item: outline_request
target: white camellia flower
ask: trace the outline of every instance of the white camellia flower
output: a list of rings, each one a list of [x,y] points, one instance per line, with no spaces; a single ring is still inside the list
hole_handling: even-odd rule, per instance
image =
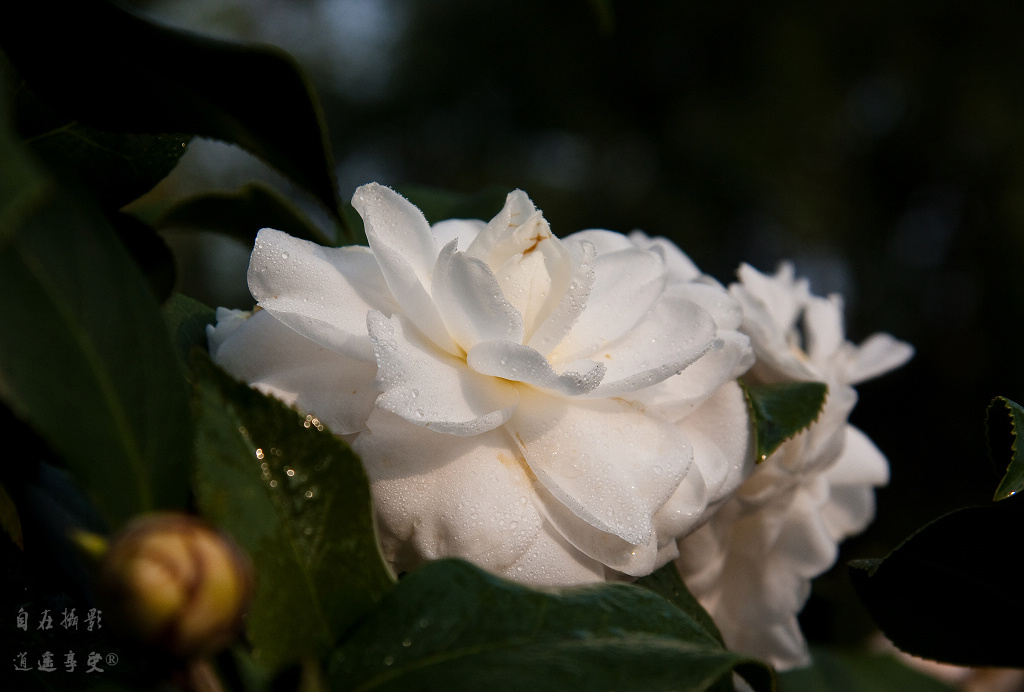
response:
[[[677,539],[707,520],[705,508],[733,492],[752,469],[750,422],[742,392],[734,381],[752,362],[748,339],[738,332],[743,311],[723,287],[700,276],[686,257],[667,242],[590,229],[559,240],[525,194],[516,190],[492,222],[449,220],[430,227],[418,209],[390,189],[374,184],[358,189],[352,202],[363,218],[369,247],[323,248],[267,228],[259,233],[249,268],[249,288],[262,309],[252,314],[222,310],[208,335],[213,359],[234,375],[320,419],[350,442],[362,458],[371,482],[383,552],[398,572],[431,558],[459,556],[498,574],[531,584],[572,584],[646,574],[677,556]]]
[[[757,469],[705,525],[681,541],[678,567],[689,588],[716,621],[729,648],[761,658],[781,670],[808,664],[810,658],[796,617],[810,594],[810,580],[828,569],[836,560],[838,541],[865,528],[874,514],[874,488],[888,482],[888,461],[864,433],[846,422],[857,398],[853,385],[903,365],[913,354],[912,347],[886,334],[875,334],[857,346],[845,340],[841,299],[834,294],[826,299],[811,295],[806,280],[795,280],[792,265],[784,264],[774,276],[767,276],[744,264],[739,271],[741,282],[729,287],[744,309],[742,330],[750,336],[757,362],[744,378],[752,384],[800,381],[822,381],[829,386],[828,398],[819,418],[809,429],[786,442]]]

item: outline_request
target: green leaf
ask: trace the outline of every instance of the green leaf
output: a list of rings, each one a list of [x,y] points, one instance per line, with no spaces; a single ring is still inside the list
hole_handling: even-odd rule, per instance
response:
[[[363,619],[332,656],[327,674],[331,690],[385,691],[450,690],[531,690],[535,691],[594,690],[705,690],[731,675],[736,666],[750,663],[761,675],[751,675],[755,690],[772,690],[772,672],[749,658],[725,650],[699,624],[675,606],[649,590],[626,584],[605,584],[558,591],[538,591],[497,578],[463,561],[443,560],[426,564],[405,577],[369,617]]]
[[[192,298],[179,294],[173,294],[163,307],[163,316],[180,360],[186,364],[190,363],[192,347],[207,348],[206,326],[215,322],[215,310]]]
[[[638,579],[635,584],[654,591],[681,609],[695,621],[702,626],[706,633],[716,641],[724,646],[724,641],[720,632],[712,618],[689,591],[679,574],[674,562],[670,562],[649,575]]]
[[[140,511],[184,507],[188,495],[187,470],[191,448],[191,419],[186,386],[154,298],[99,211],[64,192],[27,221],[14,240],[0,252],[0,324],[0,393],[17,415],[45,437],[110,522],[116,525]]]
[[[0,3],[0,44],[15,67],[37,95],[64,116],[102,130],[137,133],[187,133],[229,141],[246,148],[310,191],[335,215],[339,208],[331,156],[319,103],[306,77],[287,54],[272,48],[246,46],[209,38],[152,23],[103,0],[59,0],[47,3]]]
[[[817,419],[826,401],[828,389],[826,384],[815,382],[788,382],[758,385],[750,385],[739,379],[745,394],[754,424],[757,459],[759,463],[767,459],[784,442],[808,427]]]
[[[989,404],[986,417],[986,428],[990,454],[997,467],[1001,467],[1000,460],[1009,452],[1010,461],[1003,477],[995,492],[993,500],[997,501],[1007,499],[1024,489],[1024,457],[1018,456],[1018,442],[1024,427],[1024,409],[1018,404],[1004,397],[996,397]]]
[[[193,367],[196,374],[197,460],[196,494],[202,513],[229,533],[250,553],[257,571],[257,594],[247,619],[247,630],[257,663],[273,671],[307,655],[320,656],[334,646],[341,634],[392,588],[393,580],[379,553],[374,530],[368,482],[360,462],[347,445],[310,417],[304,419],[293,409],[234,380],[215,367],[205,354],[194,351]]]
[[[289,200],[271,187],[261,183],[249,183],[236,192],[215,192],[185,199],[162,214],[156,223],[158,228],[182,228],[196,230],[218,231],[238,238],[251,247],[259,230],[268,227],[283,231],[293,236],[327,246],[333,245],[333,241],[316,226]]]
[[[11,119],[9,90],[12,86],[9,71],[5,69],[3,57],[0,53],[0,248],[12,238],[25,217],[45,199],[49,183],[48,176],[20,140],[14,131]]]
[[[1024,534],[1024,515],[1005,508],[989,506],[960,509],[931,522],[908,539],[883,560],[850,562],[850,576],[861,602],[884,633],[898,648],[917,656],[961,665],[978,666],[1024,667],[1024,651],[1015,624],[1000,628],[999,623],[1019,623],[1024,616],[1024,598],[1020,586],[1024,579],[1024,565],[1019,558],[1020,537]]]
[[[779,692],[950,692],[954,689],[942,683],[935,678],[907,667],[889,654],[847,653],[812,647],[812,666],[779,673]]]

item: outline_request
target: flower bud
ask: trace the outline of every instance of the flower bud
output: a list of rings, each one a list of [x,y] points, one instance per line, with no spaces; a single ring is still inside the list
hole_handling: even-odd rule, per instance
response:
[[[100,566],[100,584],[110,616],[129,634],[182,658],[212,653],[228,644],[237,634],[252,595],[252,567],[246,556],[225,535],[201,520],[185,514],[162,513],[144,516],[133,521],[114,539]]]

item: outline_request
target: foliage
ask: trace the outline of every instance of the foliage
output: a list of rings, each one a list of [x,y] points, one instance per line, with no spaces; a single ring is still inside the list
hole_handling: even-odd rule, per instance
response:
[[[729,690],[736,671],[758,690],[775,689],[774,672],[755,660],[727,651],[715,624],[686,589],[672,564],[634,585],[617,584],[553,592],[517,587],[455,560],[429,564],[396,582],[377,552],[368,484],[353,450],[318,423],[231,379],[208,360],[204,327],[214,319],[212,309],[171,291],[173,261],[153,227],[120,211],[167,176],[194,136],[217,138],[240,145],[281,171],[326,209],[351,242],[359,238],[358,221],[337,196],[333,159],[316,96],[292,59],[276,50],[225,43],[157,25],[103,0],[8,4],[0,8],[0,341],[0,399],[16,420],[8,429],[39,456],[0,468],[0,522],[27,568],[57,565],[56,583],[70,593],[90,595],[82,559],[72,553],[69,531],[114,529],[139,513],[159,509],[197,511],[229,532],[251,556],[259,573],[256,601],[248,618],[246,639],[232,649],[231,690],[254,690],[289,684],[329,685],[331,689],[530,688]],[[208,191],[166,211],[155,226],[212,230],[247,239],[267,224],[319,242],[332,241],[279,191],[253,184],[235,193]],[[745,387],[762,459],[817,418],[826,394],[823,384],[807,382],[797,386]],[[494,189],[467,196],[410,186],[404,191],[434,219],[493,209]],[[100,683],[118,689],[146,688],[154,680],[111,676]],[[612,3],[593,2],[604,31],[614,30]],[[1019,489],[1021,469],[1015,456],[1007,473],[1009,495]],[[166,674],[165,666],[136,666],[133,674]],[[887,560],[871,580],[899,566]],[[1011,593],[1000,592],[1006,607],[1016,607]],[[62,537],[32,543],[22,536]],[[997,551],[980,546],[982,559]]]

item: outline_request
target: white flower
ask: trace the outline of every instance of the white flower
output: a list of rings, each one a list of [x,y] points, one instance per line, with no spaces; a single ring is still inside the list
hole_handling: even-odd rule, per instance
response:
[[[681,542],[678,566],[689,588],[711,614],[731,649],[760,657],[781,670],[807,664],[810,658],[796,617],[810,593],[810,580],[828,569],[836,559],[838,541],[863,529],[874,515],[873,488],[888,482],[888,465],[884,456],[863,433],[846,422],[857,398],[853,385],[903,365],[913,354],[912,347],[886,334],[875,334],[857,346],[845,340],[841,299],[834,294],[826,299],[811,295],[806,280],[795,280],[792,265],[784,264],[774,276],[767,276],[744,264],[739,270],[741,282],[729,288],[744,310],[742,330],[750,336],[757,361],[745,378],[752,383],[819,381],[829,385],[828,400],[818,420],[806,431],[785,443],[752,474],[707,524]]]
[[[694,272],[685,281],[675,269],[683,255],[667,243],[591,229],[559,240],[525,194],[516,190],[492,222],[449,220],[430,227],[418,209],[389,189],[375,184],[359,188],[352,202],[363,218],[370,247],[322,248],[269,229],[260,231],[249,267],[249,286],[261,309],[252,315],[222,310],[209,336],[213,358],[234,375],[318,418],[353,443],[370,477],[383,553],[398,571],[425,560],[449,556],[463,557],[495,573],[534,584],[572,584],[647,573],[677,556],[676,539],[706,520],[705,507],[732,492],[749,470],[752,455],[745,402],[733,379],[750,364],[749,344],[737,331],[742,312],[725,290]]]

